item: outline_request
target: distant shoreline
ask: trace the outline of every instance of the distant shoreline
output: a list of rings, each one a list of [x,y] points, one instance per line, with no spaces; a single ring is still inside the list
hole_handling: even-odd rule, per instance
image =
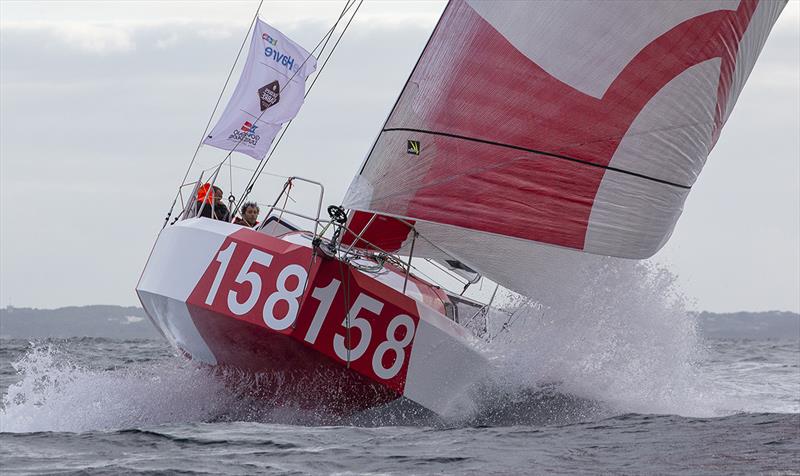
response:
[[[93,337],[123,339],[163,339],[141,308],[133,306],[90,305],[65,307],[56,309],[19,308],[11,306],[0,309],[0,338],[25,339],[83,337]],[[712,313],[708,312],[696,313],[699,331],[702,337],[728,339],[771,339],[800,340],[800,314],[786,311],[766,311],[761,312]]]

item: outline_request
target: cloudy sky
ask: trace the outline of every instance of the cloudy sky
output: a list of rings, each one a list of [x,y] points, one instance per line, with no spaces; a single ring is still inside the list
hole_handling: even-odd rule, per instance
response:
[[[48,307],[102,303],[128,305],[138,304],[133,289],[150,248],[212,110],[258,2],[1,2],[0,7],[0,305]],[[792,0],[779,19],[721,137],[686,204],[686,209],[669,244],[653,258],[677,274],[681,288],[699,310],[721,311],[781,309],[800,312],[800,2]],[[339,203],[409,73],[445,4],[441,2],[368,2],[364,4],[267,169],[271,174],[308,176],[326,183],[325,203]],[[334,21],[344,2],[264,2],[260,16],[310,50]],[[267,176],[255,196],[261,202],[271,202],[280,179]],[[225,157],[221,151],[204,147],[199,156],[199,168],[209,167]],[[234,188],[241,187],[249,172],[239,169],[233,174]],[[256,164],[244,155],[233,163],[246,169]]]

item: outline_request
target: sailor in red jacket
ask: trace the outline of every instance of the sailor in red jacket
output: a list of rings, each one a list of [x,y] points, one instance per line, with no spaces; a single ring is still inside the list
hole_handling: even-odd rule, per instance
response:
[[[226,205],[222,202],[223,192],[221,188],[205,183],[198,190],[197,198],[195,206],[196,216],[216,219],[230,222],[230,214]]]

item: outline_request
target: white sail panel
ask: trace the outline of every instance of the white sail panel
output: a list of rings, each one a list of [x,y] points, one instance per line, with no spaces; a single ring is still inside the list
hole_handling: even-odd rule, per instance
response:
[[[673,228],[650,227],[653,222],[675,225],[690,189],[670,186],[653,186],[645,177],[657,177],[673,183],[694,183],[713,145],[714,118],[718,91],[717,81],[720,71],[720,58],[712,58],[689,68],[667,83],[644,107],[634,120],[614,153],[608,166],[633,172],[639,175],[615,173],[605,174],[595,196],[586,232],[584,251],[619,256],[634,253],[638,256],[650,256],[660,249],[670,236]],[[649,155],[659,156],[659,161],[645,161],[640,158]],[[676,108],[687,95],[693,98],[691,102]],[[619,233],[626,230],[638,230],[638,233]],[[674,124],[684,124],[677,129]]]
[[[552,76],[578,90],[600,99],[623,70],[643,48],[676,26],[695,17],[720,10],[735,11],[739,5],[739,0],[712,0],[677,2],[658,0],[636,0],[634,9],[631,0],[604,0],[600,6],[596,0],[540,1],[532,8],[526,8],[530,12],[534,12],[537,19],[535,35],[531,32],[530,15],[519,13],[527,7],[519,4],[518,8],[502,8],[496,2],[467,0],[469,6],[506,38],[511,44]],[[555,48],[560,54],[553,54]]]
[[[786,2],[730,1],[688,2],[480,2],[455,0],[449,4],[344,203],[352,209],[456,228],[484,235],[488,247],[494,235],[599,254],[642,259],[655,253],[668,239],[684,203],[766,38]],[[436,245],[450,250],[457,245],[444,241]],[[463,260],[475,268],[480,257]]]
[[[542,244],[562,249],[552,253],[584,252],[630,258],[646,258],[658,251],[669,238],[688,195],[786,1],[718,0],[704,2],[660,1],[491,2],[451,0],[345,200],[345,205],[356,211],[350,223],[357,234],[374,212],[384,218],[374,221],[363,237],[389,251],[408,251],[410,225],[433,245],[418,244],[414,254],[441,258],[442,249],[489,278],[519,290],[518,274],[537,264],[526,257],[544,254]]]

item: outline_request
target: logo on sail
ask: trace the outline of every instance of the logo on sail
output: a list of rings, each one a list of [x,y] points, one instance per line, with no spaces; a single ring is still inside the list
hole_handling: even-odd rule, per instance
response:
[[[228,139],[254,146],[258,143],[260,136],[255,133],[256,129],[260,127],[248,121],[245,121],[242,125],[239,130],[234,130]]]
[[[265,56],[284,66],[288,68],[289,71],[292,71],[294,67],[294,58],[287,54],[282,53],[276,48],[270,47],[266,47],[264,51]]]
[[[263,33],[262,35],[262,39],[272,46],[277,46],[278,41],[267,33]]]
[[[250,136],[254,136],[255,135],[255,131],[258,127],[259,126],[253,124],[248,121],[245,121],[241,127],[241,130],[246,133]]]
[[[420,141],[411,140],[407,140],[407,153],[415,155],[419,155],[420,153]]]
[[[280,86],[277,80],[264,86],[258,90],[258,93],[260,101],[260,107],[261,111],[264,111],[270,107],[278,103],[280,99]]]

